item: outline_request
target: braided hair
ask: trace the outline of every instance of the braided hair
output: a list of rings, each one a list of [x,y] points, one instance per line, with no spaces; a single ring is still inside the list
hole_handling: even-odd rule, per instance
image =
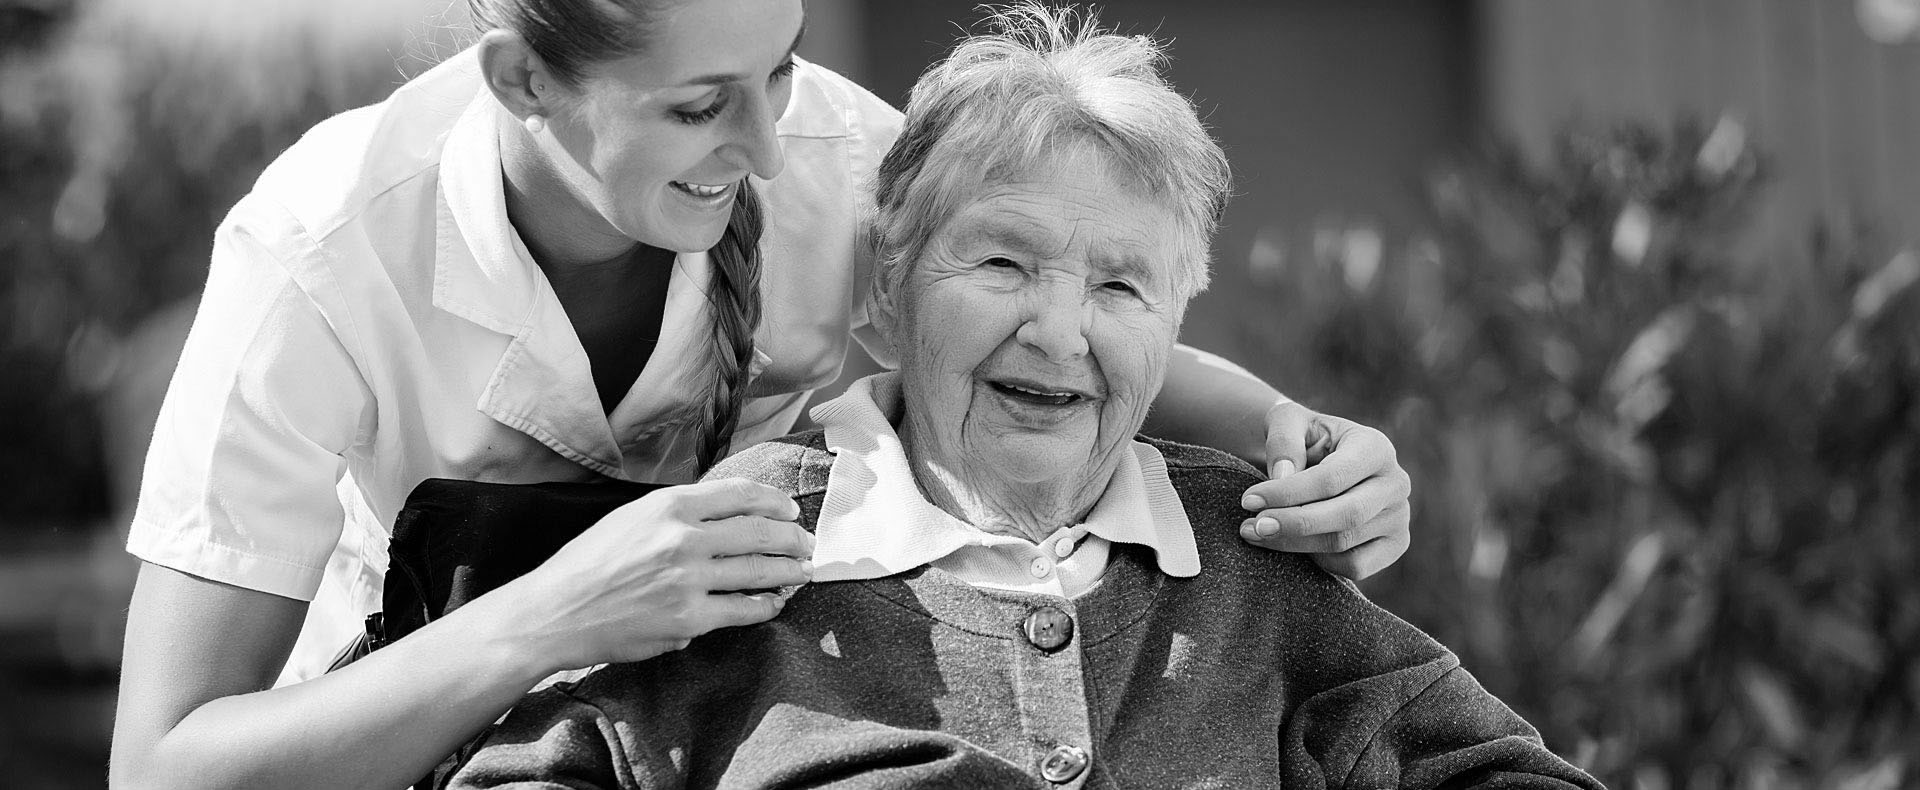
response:
[[[754,349],[754,336],[762,316],[760,285],[761,265],[759,242],[763,228],[762,209],[749,179],[742,179],[725,233],[708,255],[711,271],[707,296],[710,304],[711,330],[714,338],[711,377],[701,416],[702,429],[695,456],[700,470],[705,471],[726,454],[746,398]]]

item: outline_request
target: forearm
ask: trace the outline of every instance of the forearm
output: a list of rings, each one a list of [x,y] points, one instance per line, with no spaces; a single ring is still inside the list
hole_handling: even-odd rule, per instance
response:
[[[170,728],[141,755],[116,754],[112,777],[118,787],[400,788],[427,774],[438,762],[503,714],[549,671],[498,624],[513,622],[498,596],[484,596],[455,613],[336,672],[292,686],[222,697],[199,706]]]
[[[1174,347],[1165,383],[1154,403],[1143,430],[1152,436],[1224,450],[1262,467],[1266,463],[1267,411],[1275,403],[1285,399],[1282,394],[1244,369],[1223,358],[1180,343]]]

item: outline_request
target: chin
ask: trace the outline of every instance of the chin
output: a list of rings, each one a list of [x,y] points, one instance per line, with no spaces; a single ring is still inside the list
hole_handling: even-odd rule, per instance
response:
[[[697,224],[671,221],[660,217],[634,217],[629,219],[627,236],[643,244],[678,253],[696,253],[707,252],[717,245],[725,233],[727,225],[725,220]]]
[[[1063,442],[1059,445],[1042,440],[1022,442],[1012,447],[1007,447],[996,453],[992,465],[1002,475],[1010,479],[1037,482],[1073,474],[1086,468],[1093,462],[1091,452],[1085,447]]]
[[[635,237],[641,243],[678,253],[702,253],[710,250],[719,243],[724,234],[724,226],[717,231],[710,234],[694,234],[682,232],[665,236]]]

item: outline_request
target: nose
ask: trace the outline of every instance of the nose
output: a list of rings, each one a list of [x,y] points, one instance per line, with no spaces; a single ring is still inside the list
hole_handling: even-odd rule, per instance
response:
[[[1056,285],[1042,288],[1031,298],[1026,320],[1015,333],[1018,341],[1040,352],[1051,362],[1067,362],[1085,355],[1090,350],[1087,338],[1093,307],[1078,288],[1069,288]]]
[[[758,94],[747,99],[743,111],[733,116],[727,141],[722,146],[721,157],[732,165],[741,168],[762,179],[772,179],[784,170],[784,154],[779,143],[776,128],[779,112],[768,95]]]

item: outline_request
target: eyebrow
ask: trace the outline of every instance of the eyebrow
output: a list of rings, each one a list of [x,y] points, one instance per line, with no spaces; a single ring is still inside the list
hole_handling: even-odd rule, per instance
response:
[[[1126,252],[1117,256],[1111,255],[1099,255],[1094,258],[1094,267],[1103,274],[1116,275],[1133,279],[1146,283],[1157,282],[1158,278],[1154,267],[1149,265],[1144,257],[1132,252]]]
[[[738,81],[747,81],[748,76],[737,74],[710,74],[693,78],[685,81],[683,85],[721,85]],[[807,30],[806,20],[803,18],[801,26],[782,60],[792,57],[797,51]]]
[[[974,229],[970,235],[975,239],[1040,257],[1052,256],[1059,251],[1060,245],[1049,238],[1045,238],[1019,223],[996,219]],[[1154,282],[1158,280],[1155,270],[1145,257],[1120,245],[1102,244],[1096,246],[1091,263],[1095,270],[1102,275],[1130,277],[1143,282]]]

